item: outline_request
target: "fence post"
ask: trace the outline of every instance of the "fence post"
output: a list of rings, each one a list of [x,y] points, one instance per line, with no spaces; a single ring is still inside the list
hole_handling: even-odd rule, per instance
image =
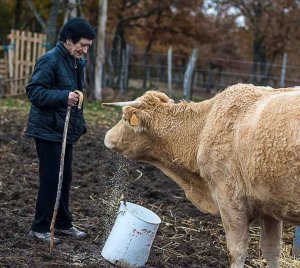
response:
[[[168,94],[171,99],[173,94],[172,89],[172,48],[171,46],[168,50]]]
[[[293,241],[292,256],[298,258],[300,255],[300,226],[296,226],[295,229],[295,235]]]
[[[191,96],[191,88],[193,75],[196,64],[197,59],[199,51],[199,49],[194,49],[191,56],[186,70],[184,76],[184,86],[183,84],[184,90],[184,99],[188,101],[190,100]]]
[[[281,70],[281,74],[280,87],[285,87],[286,70],[287,60],[287,53],[284,53],[283,57],[283,61]]]
[[[125,80],[125,87],[126,91],[128,89],[129,81],[129,70],[130,60],[132,52],[132,48],[131,46],[127,44],[126,47],[126,63]]]
[[[128,80],[128,74],[129,56],[129,46],[127,43],[126,46],[122,51],[122,63],[121,67],[120,84],[120,95],[123,96],[127,88]]]

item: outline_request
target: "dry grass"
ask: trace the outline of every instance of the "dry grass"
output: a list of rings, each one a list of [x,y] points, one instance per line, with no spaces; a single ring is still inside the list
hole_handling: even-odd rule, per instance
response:
[[[199,263],[203,263],[212,250],[223,251],[225,255],[227,252],[226,241],[223,228],[221,223],[217,223],[212,229],[212,225],[199,221],[199,218],[182,219],[174,217],[172,211],[171,211],[162,217],[162,222],[160,228],[162,234],[169,234],[171,228],[173,231],[173,236],[163,236],[164,246],[160,247],[154,245],[155,249],[163,252],[163,258],[166,263],[172,258],[183,259],[189,260],[191,253],[182,251],[182,244],[193,244],[193,246],[196,250],[193,255]],[[266,261],[261,254],[259,241],[260,235],[260,227],[250,227],[250,237],[248,255],[246,262],[245,267],[250,268],[259,268],[268,267]],[[291,254],[292,245],[294,234],[294,228],[290,226],[285,226],[283,230],[283,239],[280,263],[280,267],[285,268],[293,268],[300,267],[300,259],[294,258]],[[202,244],[201,250],[197,250],[197,244],[201,243],[200,239],[205,239],[205,235],[214,237],[216,242],[212,245],[209,245],[204,251]],[[218,259],[216,267],[223,267],[222,259]],[[152,211],[157,211],[161,214],[162,208],[152,207]]]
[[[183,194],[179,196],[171,196],[181,201],[172,205],[167,203],[168,199],[162,200],[169,191],[165,191],[159,198],[153,198],[153,205],[149,208],[161,216],[162,222],[159,228],[159,234],[156,236],[153,251],[158,253],[150,256],[154,267],[176,267],[204,267],[200,264],[209,264],[209,267],[227,267],[227,253],[226,242],[223,228],[219,219],[209,215],[197,214],[195,209],[190,209],[191,205],[184,203],[185,198]],[[13,152],[24,153],[21,145],[16,146],[16,141],[9,137],[16,139],[17,131],[23,129],[28,107],[17,100],[11,104],[14,110],[12,123],[8,122],[9,118],[4,114],[11,109],[9,105],[5,106],[0,100],[0,128],[3,132],[3,141],[0,146],[0,153],[7,158],[11,159],[4,162],[14,161],[19,163]],[[115,182],[120,181],[122,170],[113,171],[114,175],[111,181],[112,192],[107,191],[102,187],[98,197],[93,193],[96,191],[89,190],[85,197],[90,201],[91,206],[86,208],[85,213],[102,217],[114,215],[114,206],[116,199],[120,197],[124,189]],[[94,131],[100,126],[106,128],[110,126],[112,121],[118,121],[117,110],[111,109],[99,112],[99,105],[88,107],[86,113],[90,126],[90,137],[99,135]],[[20,176],[21,180],[13,180],[17,168],[13,169],[9,165],[3,177],[9,178],[5,183],[0,179],[0,193],[4,186],[10,183],[25,189],[32,187],[32,174],[37,174],[37,163],[30,161],[21,166],[27,171],[25,175]],[[260,228],[250,227],[250,244],[245,267],[258,268],[267,267],[266,262],[260,253],[259,244]],[[284,268],[293,268],[300,267],[300,261],[290,255],[294,233],[294,228],[286,224],[283,233],[283,241],[280,266]],[[102,221],[101,232],[96,231],[94,237],[88,241],[90,246],[82,249],[89,253],[94,245],[100,238],[105,226],[111,226],[111,222]],[[95,168],[89,161],[84,169],[94,174],[96,179],[104,171],[102,166]],[[137,186],[145,179],[141,171],[137,170],[134,174],[133,184]],[[83,217],[83,223],[87,223],[87,218],[92,226],[95,220],[98,224],[98,217]],[[101,214],[97,205],[100,197],[106,214]],[[10,247],[10,255],[16,248],[16,252],[24,252],[24,248]],[[26,227],[19,226],[15,223],[19,230],[19,235],[24,233]],[[11,200],[2,202],[2,206],[8,206],[7,202],[16,203],[13,197]],[[9,220],[9,227],[5,230],[11,230],[11,220],[13,220],[13,214],[7,214],[12,216]],[[155,257],[164,259],[155,266]],[[22,259],[15,255],[6,258]],[[149,204],[150,200],[144,196],[143,200]],[[98,214],[92,214],[93,209],[97,209]],[[84,191],[87,187],[81,187],[79,191]],[[12,213],[12,209],[7,209],[6,213]],[[33,245],[28,242],[25,246],[31,247]],[[29,259],[31,255],[21,257]],[[184,205],[189,206],[186,212]],[[13,187],[9,189],[21,191]],[[15,119],[22,118],[21,122]],[[32,199],[28,197],[27,202]],[[100,246],[96,244],[97,250]],[[21,200],[25,200],[23,195]],[[13,263],[20,263],[24,261],[16,262]],[[25,191],[24,195],[29,193]]]

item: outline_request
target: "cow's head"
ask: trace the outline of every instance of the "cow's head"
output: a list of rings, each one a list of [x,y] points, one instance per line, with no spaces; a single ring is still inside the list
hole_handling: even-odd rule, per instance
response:
[[[117,124],[106,133],[104,142],[106,147],[112,150],[119,152],[127,158],[130,159],[143,160],[145,161],[151,159],[151,153],[156,143],[155,138],[151,130],[152,123],[158,120],[157,116],[159,116],[159,110],[163,108],[162,106],[172,105],[170,104],[174,102],[163,93],[154,91],[148,91],[142,96],[134,101],[129,102],[113,103],[103,104],[107,106],[122,106],[122,112],[123,110],[122,119]]]

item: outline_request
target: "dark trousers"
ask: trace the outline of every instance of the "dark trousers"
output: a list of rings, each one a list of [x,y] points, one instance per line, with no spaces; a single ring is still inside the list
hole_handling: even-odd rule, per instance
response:
[[[32,226],[32,230],[38,232],[49,232],[56,198],[58,185],[62,142],[52,142],[39,139],[35,139],[37,153],[39,161],[39,174],[40,184],[37,198],[35,216]],[[70,186],[72,178],[72,156],[73,146],[67,144],[65,154],[64,169],[61,196],[58,210],[55,225],[56,228],[65,229],[72,227],[72,216],[69,210],[69,202]]]

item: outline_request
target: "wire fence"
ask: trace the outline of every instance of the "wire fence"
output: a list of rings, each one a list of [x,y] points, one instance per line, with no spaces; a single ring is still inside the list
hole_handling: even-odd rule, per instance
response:
[[[227,59],[223,58],[207,58],[199,56],[193,77],[192,90],[193,94],[204,92],[211,93],[225,89],[227,86],[238,83],[251,83],[264,86],[279,87],[283,86],[288,87],[300,86],[300,66],[294,66],[279,64],[257,64],[257,68],[269,70],[268,75],[264,75],[257,72],[253,76],[253,62]],[[168,61],[167,54],[153,53],[144,53],[132,52],[129,63],[129,86],[133,83],[136,87],[138,80],[141,87],[147,88],[156,87],[167,87],[168,79]],[[173,89],[183,89],[184,76],[189,58],[181,55],[172,55],[172,85]]]
[[[256,85],[276,87],[291,87],[300,85],[300,66],[284,65],[284,60],[279,64],[256,64],[256,66],[250,61],[244,61],[227,58],[216,58],[202,57],[200,49],[200,55],[197,60],[196,67],[193,74],[192,81],[192,94],[196,95],[199,93],[214,93],[224,89],[230,85],[238,83],[252,83]],[[126,61],[128,64],[126,72],[126,85],[144,90],[151,88],[163,90],[168,88],[168,75],[170,72],[168,58],[168,53],[142,53],[137,51],[137,49],[130,49],[129,57]],[[183,87],[185,75],[190,57],[176,54],[172,54],[171,73],[172,74],[171,85],[174,91],[183,91]],[[110,63],[113,60],[107,56],[105,78],[103,85],[116,88],[119,87],[120,83],[111,83],[107,81],[119,81],[121,77],[112,77],[111,72]],[[3,42],[0,50],[0,59],[4,58],[4,52],[7,47]],[[96,57],[90,58],[93,62]],[[108,50],[106,55],[111,55]],[[123,65],[121,60],[119,65]],[[118,54],[122,55],[119,50]],[[109,45],[106,49],[109,50]],[[93,87],[91,84],[91,91]]]

